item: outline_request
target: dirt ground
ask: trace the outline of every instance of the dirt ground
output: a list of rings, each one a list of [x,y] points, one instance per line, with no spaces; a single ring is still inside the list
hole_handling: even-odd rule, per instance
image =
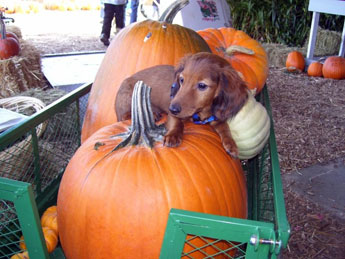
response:
[[[321,78],[311,78],[304,74],[294,74],[288,73],[282,68],[271,67],[267,81],[272,109],[282,174],[289,173],[295,173],[299,170],[318,163],[327,163],[332,160],[345,158],[345,80],[341,81]],[[101,20],[98,11],[91,11],[59,12],[47,11],[40,14],[18,15],[11,15],[16,20],[15,25],[21,28],[23,39],[32,43],[44,54],[84,51],[107,50],[98,39],[101,29]],[[283,252],[284,258],[345,258],[345,224],[340,220],[310,201],[296,195],[288,186],[284,186],[288,219],[291,225],[291,237],[287,249]]]

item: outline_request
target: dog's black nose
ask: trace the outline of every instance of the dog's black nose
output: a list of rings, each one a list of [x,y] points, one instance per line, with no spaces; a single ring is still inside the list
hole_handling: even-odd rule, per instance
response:
[[[179,114],[181,111],[181,106],[178,104],[171,104],[169,108],[170,112],[175,115]]]

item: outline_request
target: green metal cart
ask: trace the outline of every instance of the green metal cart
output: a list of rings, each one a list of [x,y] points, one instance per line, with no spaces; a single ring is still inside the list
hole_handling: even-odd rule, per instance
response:
[[[9,258],[13,255],[22,251],[19,246],[19,239],[23,234],[30,258],[65,258],[60,246],[53,253],[48,254],[45,244],[39,218],[46,208],[56,203],[57,194],[61,178],[68,162],[80,144],[80,137],[82,120],[87,104],[87,97],[92,84],[86,84],[54,102],[18,125],[0,134],[0,258]],[[204,247],[213,246],[218,242],[226,242],[230,244],[229,248],[212,255],[205,254],[205,258],[213,258],[222,254],[224,258],[276,258],[287,245],[290,234],[290,227],[287,220],[273,122],[271,128],[269,141],[259,155],[249,160],[241,161],[247,177],[248,191],[248,220],[240,219],[173,209],[170,212],[161,251],[160,258],[192,258],[193,251],[205,251]],[[265,86],[262,92],[256,97],[265,105],[272,119],[267,87]],[[200,247],[196,247],[191,241],[195,238],[200,238],[205,241]],[[45,123],[45,131],[38,137],[36,127]],[[183,249],[185,245],[194,246],[192,251],[184,254]],[[232,249],[236,249],[234,254],[228,253]]]

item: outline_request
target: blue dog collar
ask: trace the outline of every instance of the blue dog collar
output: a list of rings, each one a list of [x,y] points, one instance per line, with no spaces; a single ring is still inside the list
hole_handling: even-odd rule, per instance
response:
[[[193,122],[196,124],[201,124],[203,125],[209,123],[213,121],[217,121],[218,120],[216,116],[213,115],[206,119],[202,121],[201,120],[199,116],[197,115],[199,114],[195,114],[191,117],[193,118]]]

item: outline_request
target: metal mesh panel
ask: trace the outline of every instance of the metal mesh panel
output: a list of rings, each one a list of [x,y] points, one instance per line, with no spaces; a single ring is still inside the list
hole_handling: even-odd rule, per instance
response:
[[[0,176],[7,178],[28,182],[32,179],[32,173],[29,169],[33,167],[34,160],[33,151],[31,143],[31,138],[29,134],[25,134],[25,135],[15,141],[4,149],[5,150],[0,151]]]
[[[18,220],[16,211],[12,202],[7,201],[3,200],[0,200],[0,258],[8,258],[14,254],[21,250],[19,246],[19,242],[21,234],[21,229],[19,224],[19,220]]]
[[[71,106],[56,114],[49,119],[47,124],[47,128],[42,137],[38,142],[39,157],[40,157],[39,163],[41,175],[41,181],[42,189],[49,185],[49,183],[58,176],[67,165],[69,160],[74,154],[80,143],[80,132],[78,128],[79,124],[75,105],[71,105]]]
[[[48,120],[44,121],[44,128],[37,137],[37,143],[32,135],[32,131],[28,131],[25,135],[13,141],[4,148],[0,149],[0,176],[33,184],[34,192],[42,191],[60,174],[67,165],[69,160],[80,145],[80,119],[83,115],[82,112],[86,106],[86,99],[82,102],[78,101],[78,107],[75,101],[62,110],[51,116]],[[37,151],[34,150],[36,145]]]
[[[55,202],[59,183],[59,179],[72,156],[80,145],[80,139],[82,120],[84,116],[87,104],[87,97],[85,97],[91,86],[83,86],[80,93],[72,94],[68,93],[18,127],[5,132],[0,135],[0,177],[2,177],[32,184],[32,200],[36,200],[40,211],[52,201]],[[21,236],[24,231],[24,225],[21,226],[23,218],[29,219],[22,212],[27,210],[25,206],[30,206],[31,210],[32,203],[21,203],[15,204],[18,211],[20,207],[21,214],[16,210],[12,201],[16,196],[16,190],[21,191],[21,187],[17,187],[20,189],[11,190],[11,195],[8,200],[1,200],[7,196],[6,189],[0,189],[0,231],[0,258],[9,258],[16,253],[21,252],[19,245]],[[0,179],[0,183],[6,182],[1,186],[6,186],[7,182]],[[31,228],[35,222],[30,222]],[[29,241],[33,240],[29,237]]]
[[[274,208],[273,193],[272,174],[270,158],[268,150],[270,144],[267,144],[265,148],[259,157],[260,165],[258,184],[257,202],[258,206],[257,208],[258,212],[258,221],[272,222],[273,223],[275,219],[274,214],[275,213]]]
[[[245,251],[246,243],[235,243],[227,240],[213,239],[201,236],[192,235],[188,235],[185,241],[184,251],[180,257],[184,259],[205,258],[211,258],[209,259],[218,258],[245,258]]]

